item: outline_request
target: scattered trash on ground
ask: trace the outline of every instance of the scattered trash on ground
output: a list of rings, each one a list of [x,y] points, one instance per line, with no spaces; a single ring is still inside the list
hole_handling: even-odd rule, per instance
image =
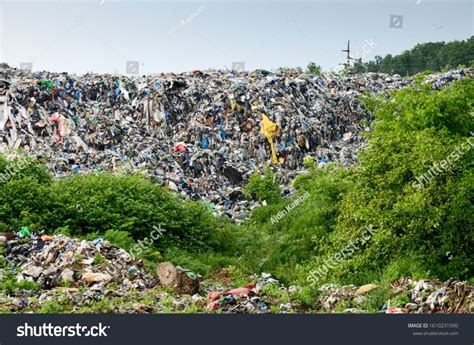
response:
[[[270,274],[265,273],[250,275],[246,284],[237,287],[230,278],[230,270],[223,269],[210,276],[207,280],[191,271],[168,262],[157,265],[157,277],[139,261],[123,250],[102,239],[91,241],[72,239],[64,235],[44,236],[31,231],[29,236],[20,238],[14,233],[0,233],[0,248],[4,262],[0,267],[0,284],[4,284],[6,280],[12,279],[18,284],[17,288],[0,290],[0,312],[38,311],[48,303],[61,303],[78,312],[86,310],[90,305],[107,299],[106,312],[125,313],[160,313],[186,311],[236,313],[262,313],[323,312],[366,313],[375,311],[367,309],[368,302],[384,287],[373,284],[340,286],[327,284],[320,287],[313,307],[309,309],[292,300],[294,295],[302,290],[297,286],[287,287]],[[377,312],[386,313],[469,313],[474,311],[474,288],[467,283],[452,279],[445,282],[434,280],[415,280],[404,278],[393,282],[389,288],[387,299],[378,301]],[[22,288],[26,283],[37,284],[35,289]]]
[[[380,306],[379,311],[388,314],[411,313],[472,313],[474,310],[474,287],[465,282],[459,281],[453,279],[443,282],[436,280],[422,280],[416,281],[409,278],[402,278],[391,283],[391,287],[388,292],[390,297]],[[333,284],[322,285],[319,290],[321,294],[316,304],[327,312],[347,312],[366,313],[370,311],[364,310],[364,306],[368,300],[370,294],[379,288],[384,288],[373,284],[369,284],[359,287],[353,285],[341,286],[339,287]],[[336,308],[338,305],[353,306],[342,310]]]

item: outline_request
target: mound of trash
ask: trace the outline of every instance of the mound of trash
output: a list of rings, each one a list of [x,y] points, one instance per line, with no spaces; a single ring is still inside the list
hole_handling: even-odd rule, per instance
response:
[[[46,162],[49,170],[56,177],[99,171],[111,171],[119,174],[127,172],[142,172],[151,176],[158,182],[191,199],[204,201],[214,206],[216,212],[238,220],[245,219],[247,209],[257,206],[245,200],[241,192],[241,186],[252,172],[263,168],[265,164],[272,163],[283,187],[288,188],[290,180],[303,169],[303,157],[312,156],[319,165],[337,161],[348,167],[356,162],[356,151],[364,146],[364,142],[359,134],[368,130],[372,117],[358,98],[362,94],[379,95],[411,85],[413,80],[389,75],[372,73],[350,76],[314,76],[280,70],[276,72],[258,70],[251,72],[218,71],[212,70],[176,74],[170,73],[133,78],[121,75],[105,75],[89,74],[78,76],[65,73],[40,72],[30,73],[2,65],[0,69],[0,153],[19,149]],[[457,79],[473,76],[473,70],[466,69],[430,76],[428,82],[436,88]]]
[[[158,264],[156,276],[144,266],[142,262],[134,258],[124,250],[112,245],[101,238],[91,241],[72,239],[63,235],[51,236],[29,233],[25,227],[17,233],[0,233],[0,248],[6,261],[0,271],[0,285],[11,276],[19,286],[10,290],[0,289],[0,309],[15,312],[26,310],[40,310],[45,303],[57,301],[71,307],[73,311],[80,311],[81,307],[106,299],[110,300],[110,312],[125,313],[150,313],[183,311],[195,307],[201,308],[204,313],[218,310],[228,313],[265,313],[270,311],[270,305],[262,300],[262,287],[271,284],[282,285],[269,274],[254,275],[252,281],[246,287],[229,289],[220,284],[199,283],[204,279],[190,271],[168,262]],[[36,289],[30,290],[21,288],[23,282],[35,283]],[[146,298],[153,299],[148,305],[141,302]]]
[[[445,282],[437,280],[412,280],[411,278],[405,277],[391,283],[389,293],[391,297],[384,304],[380,306],[380,311],[389,314],[416,313],[470,313],[474,312],[474,287],[466,282],[451,279]],[[368,311],[363,309],[364,304],[369,299],[368,295],[381,287],[374,284],[368,284],[358,287],[353,285],[341,286],[339,287],[333,284],[326,284],[319,288],[321,295],[318,300],[317,304],[319,308],[326,312],[333,312],[338,304],[344,303],[345,308],[339,312],[350,313],[363,313]]]
[[[60,286],[74,286],[87,285],[90,291],[103,291],[109,284],[114,283],[120,291],[134,289],[140,290],[154,286],[158,283],[153,275],[146,270],[141,261],[134,258],[123,249],[114,246],[101,238],[91,241],[72,239],[63,235],[51,236],[47,235],[37,236],[27,234],[19,238],[12,233],[8,233],[0,235],[0,245],[4,242],[6,260],[14,267],[17,281],[27,280],[36,283],[43,289],[49,289]],[[12,239],[4,241],[8,238]]]

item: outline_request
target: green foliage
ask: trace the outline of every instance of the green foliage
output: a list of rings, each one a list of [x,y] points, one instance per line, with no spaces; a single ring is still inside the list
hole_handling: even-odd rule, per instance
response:
[[[394,94],[391,101],[381,99],[372,104],[377,119],[370,136],[368,149],[360,154],[360,166],[356,174],[356,187],[346,195],[341,203],[341,212],[335,233],[329,238],[335,248],[340,250],[341,244],[355,235],[360,235],[364,228],[371,224],[380,230],[372,238],[371,244],[341,266],[339,279],[346,281],[355,282],[361,271],[373,272],[375,276],[383,275],[383,271],[402,258],[412,258],[411,268],[404,273],[422,273],[444,279],[454,276],[465,278],[472,274],[473,254],[469,247],[473,237],[473,205],[471,201],[474,195],[473,164],[473,153],[467,140],[472,140],[468,133],[474,130],[474,123],[471,114],[473,108],[474,80],[463,80],[434,93],[427,88],[417,89],[405,89]],[[445,170],[439,171],[428,183],[420,184],[421,176],[426,175],[432,166],[448,159],[452,159]],[[452,253],[451,259],[446,253]]]
[[[61,303],[57,301],[45,301],[41,306],[41,307],[37,312],[37,313],[46,314],[52,314],[69,313],[68,306]]]
[[[163,255],[166,259],[176,264],[191,270],[204,276],[208,275],[217,269],[227,267],[234,265],[240,265],[239,259],[233,257],[231,253],[225,253],[214,251],[208,251],[200,253],[194,253],[184,249],[180,249],[175,247],[176,248],[168,248]]]
[[[464,41],[460,41],[428,43],[418,44],[413,48],[395,56],[389,54],[384,57],[376,56],[374,60],[365,63],[357,62],[354,67],[357,73],[366,72],[380,72],[392,74],[398,74],[403,76],[416,74],[427,70],[438,71],[456,68],[461,65],[469,66],[474,58],[474,36]]]
[[[104,233],[104,238],[112,244],[124,249],[128,251],[136,244],[128,232],[124,231],[114,230],[109,230]]]
[[[273,203],[278,201],[281,195],[281,191],[275,175],[268,166],[264,168],[263,173],[257,172],[253,173],[247,183],[244,187],[244,193],[250,200],[266,201],[269,203]]]
[[[3,276],[0,276],[0,291],[5,291],[7,294],[18,293],[18,291],[25,290],[36,291],[40,289],[40,286],[34,282],[27,280],[23,280],[17,281],[16,276],[12,273],[7,273]]]
[[[105,260],[103,256],[99,254],[96,254],[94,257],[92,264],[93,265],[99,265],[105,262]]]
[[[0,269],[1,269],[5,267],[6,267],[7,263],[7,261],[3,255],[4,253],[3,248],[0,248]]]
[[[65,233],[71,236],[78,236],[93,239],[104,234],[123,245],[131,245],[131,240],[137,241],[151,236],[153,230],[160,225],[166,231],[152,243],[155,247],[161,249],[177,246],[193,250],[207,250],[215,246],[221,248],[220,238],[214,239],[220,235],[217,220],[201,202],[185,202],[151,181],[138,175],[116,176],[108,174],[89,174],[53,181],[42,166],[35,161],[23,158],[22,170],[17,169],[18,164],[16,160],[7,160],[0,156],[0,171],[19,171],[10,175],[9,179],[0,185],[0,221],[4,230],[15,230],[21,226],[27,226],[34,230],[42,230],[48,233]]]
[[[321,66],[314,63],[315,62],[310,62],[307,67],[306,72],[307,73],[312,75],[316,75],[319,76],[322,74],[322,70]]]
[[[304,159],[303,163],[305,168],[310,169],[314,169],[315,167],[316,166],[314,157],[308,156],[307,155]]]
[[[249,271],[268,271],[286,282],[294,281],[297,275],[295,267],[309,260],[314,254],[314,241],[322,241],[332,231],[337,219],[337,204],[347,190],[351,188],[352,183],[348,177],[352,173],[330,163],[322,169],[313,168],[307,175],[300,176],[293,184],[301,192],[291,200],[281,200],[280,202],[256,209],[253,213],[249,222],[242,228],[236,241],[240,257],[244,258],[242,265]],[[286,206],[290,204],[300,196],[304,196],[306,191],[308,196],[293,208],[279,221],[275,221],[275,217],[278,213],[286,210]]]
[[[48,211],[44,207],[48,202],[49,196],[49,190],[52,180],[50,176],[42,165],[28,157],[20,155],[12,159],[7,159],[0,154],[0,220],[3,230],[8,230],[15,229],[26,224],[35,225],[41,222],[43,218],[48,217]]]

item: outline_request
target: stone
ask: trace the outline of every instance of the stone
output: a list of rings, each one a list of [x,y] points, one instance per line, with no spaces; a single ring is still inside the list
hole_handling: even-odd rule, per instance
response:
[[[73,271],[70,269],[64,269],[61,273],[60,277],[62,282],[70,282],[70,283],[74,282],[74,271]]]
[[[374,284],[367,284],[362,286],[361,286],[356,290],[354,294],[355,296],[359,296],[371,291],[372,290],[378,287]]]
[[[29,268],[22,272],[26,275],[31,277],[35,279],[38,278],[43,271],[43,269],[42,267],[34,266],[30,266]]]
[[[84,281],[89,284],[96,283],[107,283],[111,281],[113,279],[111,275],[109,274],[100,273],[88,272],[89,273],[84,273],[81,278]]]
[[[174,289],[177,293],[184,294],[194,295],[198,291],[199,287],[199,283],[197,279],[191,279],[185,270],[184,272],[181,268],[177,267],[170,262],[163,262],[158,265],[156,270],[159,280],[161,287],[170,287]]]

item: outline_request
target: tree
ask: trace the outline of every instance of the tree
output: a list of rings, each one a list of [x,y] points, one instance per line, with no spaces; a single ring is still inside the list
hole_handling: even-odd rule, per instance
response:
[[[307,67],[307,73],[314,75],[321,75],[322,70],[320,65],[315,64],[314,62],[310,62]]]
[[[355,65],[357,71],[380,72],[392,74],[399,74],[403,76],[416,74],[427,70],[440,71],[444,68],[456,68],[460,65],[469,66],[474,57],[474,35],[465,41],[441,42],[433,42],[418,44],[413,48],[395,56],[389,54],[384,57],[376,56],[374,61],[369,61],[365,63]]]

